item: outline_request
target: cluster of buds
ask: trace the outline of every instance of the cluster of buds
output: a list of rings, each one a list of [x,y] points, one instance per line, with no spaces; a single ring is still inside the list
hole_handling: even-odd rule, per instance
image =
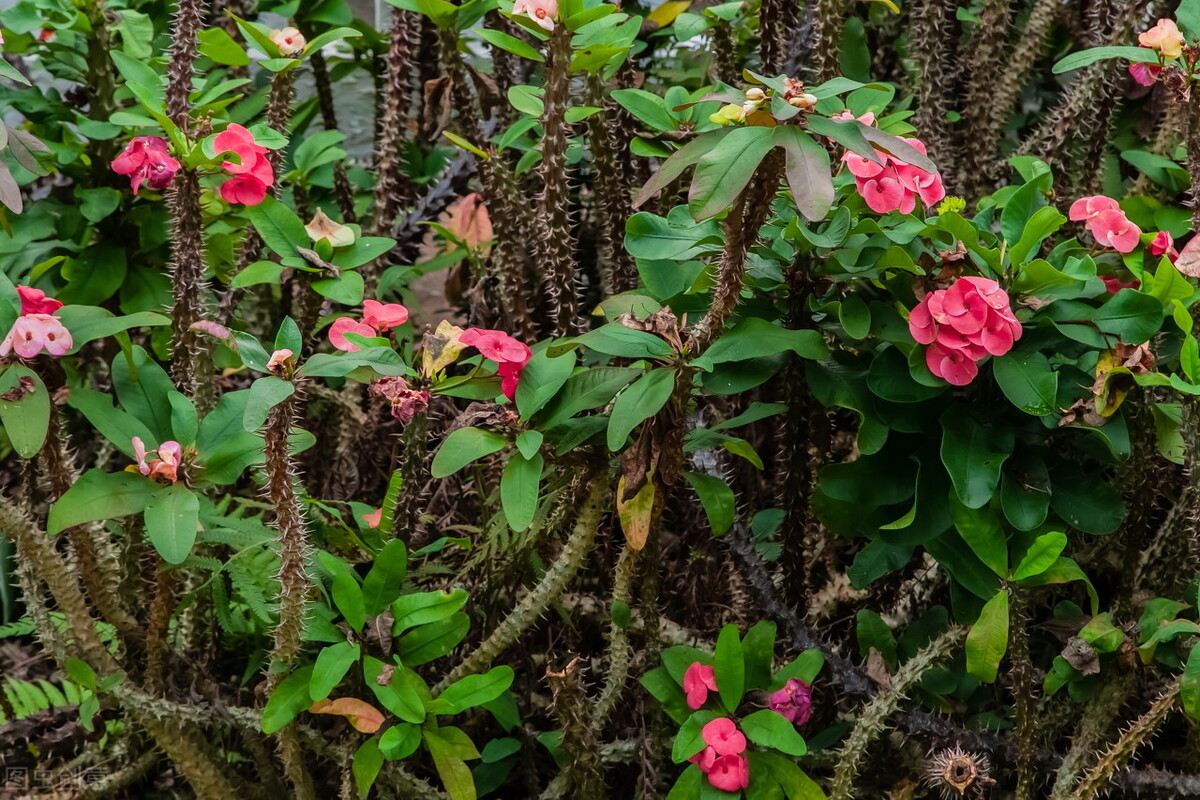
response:
[[[789,78],[785,78],[786,91],[783,96],[784,100],[790,105],[801,109],[805,111],[812,111],[818,102],[818,98],[810,93],[806,92],[802,82]]]

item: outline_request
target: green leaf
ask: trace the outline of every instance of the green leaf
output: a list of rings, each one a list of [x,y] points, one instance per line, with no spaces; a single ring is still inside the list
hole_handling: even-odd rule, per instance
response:
[[[1158,55],[1156,51],[1147,48],[1131,46],[1101,46],[1070,54],[1054,64],[1052,70],[1053,74],[1060,74],[1084,67],[1102,60],[1117,58],[1136,63],[1158,63]]]
[[[362,590],[353,570],[345,561],[325,551],[318,551],[317,556],[321,564],[331,576],[331,593],[334,603],[349,625],[357,632],[361,632],[365,621],[365,604]]]
[[[972,509],[962,505],[953,494],[950,498],[950,513],[956,529],[982,562],[1000,577],[1006,577],[1008,573],[1007,562],[1007,545],[1005,536],[999,520],[995,513],[986,508]]]
[[[729,208],[754,176],[759,164],[775,144],[770,128],[757,126],[732,129],[718,144],[702,156],[697,163],[688,195],[688,207],[694,219],[701,221],[708,219]]]
[[[1164,313],[1162,305],[1157,298],[1131,289],[1122,289],[1110,298],[1105,304],[1095,311],[1092,320],[1102,331],[1119,336],[1122,341],[1129,344],[1142,344],[1158,332],[1162,324]]]
[[[1075,561],[1067,557],[1059,556],[1055,562],[1041,572],[1020,580],[1021,586],[1041,586],[1065,583],[1078,580],[1084,582],[1091,602],[1091,613],[1095,616],[1098,612],[1098,595],[1090,580]]]
[[[522,57],[537,62],[545,62],[543,56],[533,47],[524,41],[508,34],[498,30],[480,27],[475,31],[482,38],[494,46]]]
[[[514,676],[512,668],[506,665],[493,668],[484,674],[465,676],[449,686],[434,700],[443,704],[437,714],[457,714],[474,707],[490,702],[498,697],[511,686]]]
[[[303,52],[305,56],[315,52],[336,41],[345,40],[343,39],[361,37],[362,33],[355,28],[347,27],[339,27],[325,31],[307,42]]]
[[[299,669],[286,678],[274,689],[263,710],[261,724],[264,734],[276,733],[289,723],[300,713],[306,710],[311,704],[309,688],[313,667],[309,665]]]
[[[984,606],[977,621],[968,633],[965,646],[966,650],[967,671],[983,683],[991,683],[995,682],[999,665],[1007,649],[1009,629],[1009,599],[1008,590],[1004,589],[991,598]]]
[[[736,499],[732,490],[723,479],[709,474],[688,471],[683,475],[693,487],[701,501],[714,535],[724,535],[732,526],[735,514]]]
[[[609,449],[615,452],[623,448],[629,435],[640,423],[656,414],[664,406],[674,390],[677,370],[673,369],[654,369],[647,372],[618,396],[612,406],[607,433],[607,444]]]
[[[1001,234],[1005,241],[1011,244],[1017,243],[1022,237],[1027,223],[1036,211],[1046,205],[1046,200],[1042,187],[1042,181],[1035,180],[1022,185],[1008,196],[1001,213]]]
[[[545,112],[544,103],[542,99],[544,92],[543,88],[526,85],[513,85],[508,89],[507,96],[510,103],[516,110],[534,117],[542,117]]]
[[[240,45],[221,27],[212,27],[201,30],[198,35],[199,43],[199,52],[217,64],[232,66],[247,66],[250,62],[250,58],[245,49]]]
[[[829,351],[817,330],[804,329],[787,329],[759,317],[747,317],[723,334],[705,353],[703,357],[714,364],[772,356],[789,350],[802,358],[821,360],[828,357]]]
[[[1003,356],[993,359],[993,369],[998,384],[1009,401],[1023,412],[1036,416],[1043,416],[1053,413],[1057,407],[1058,375],[1046,357],[1036,350],[1027,347],[1014,350]]]
[[[373,736],[365,741],[357,750],[352,760],[351,770],[359,800],[366,800],[375,781],[383,765],[384,757],[380,747],[380,739]]]
[[[470,621],[466,614],[459,612],[439,622],[422,626],[402,635],[400,639],[400,653],[404,663],[415,667],[446,655],[455,649],[466,635],[470,625]]]
[[[345,271],[336,277],[314,281],[311,285],[312,290],[325,297],[343,305],[353,306],[361,303],[364,296],[365,281],[361,274],[351,271]]]
[[[761,746],[771,748],[792,756],[804,756],[807,752],[806,743],[793,724],[778,713],[769,709],[763,709],[752,713],[741,720],[741,729],[747,739]]]
[[[472,427],[458,429],[447,436],[435,455],[431,467],[431,473],[434,478],[444,478],[455,473],[468,464],[503,449],[508,440],[500,434]]]
[[[759,689],[766,690],[771,684],[777,628],[776,622],[766,620],[761,620],[753,625],[747,632],[742,642],[743,653],[745,662],[745,682],[748,690]]]
[[[541,431],[533,430],[527,430],[519,434],[515,442],[518,451],[527,459],[532,458],[538,453],[544,440],[544,435]]]
[[[989,502],[994,494],[1000,479],[1001,468],[1011,452],[1011,446],[1004,450],[994,444],[988,430],[974,421],[963,408],[951,407],[942,416],[943,437],[941,447],[941,457],[959,499],[967,508],[980,508]]]
[[[1023,557],[1013,573],[1012,578],[1017,581],[1028,579],[1043,572],[1056,562],[1067,544],[1067,537],[1063,532],[1054,531],[1041,535],[1037,538]]]
[[[1021,265],[1028,261],[1030,257],[1036,253],[1043,240],[1060,229],[1068,219],[1052,207],[1046,206],[1035,211],[1025,224],[1019,239],[1012,247],[1009,252],[1011,263],[1015,265]]]
[[[369,655],[363,658],[363,672],[364,682],[385,709],[404,721],[415,724],[421,724],[426,718],[425,702],[411,683],[406,678],[404,666],[395,667],[389,680],[381,684],[379,680],[384,670],[384,663]]]
[[[681,726],[674,740],[672,748],[672,760],[676,763],[680,763],[700,752],[705,746],[702,736],[702,730],[703,726],[718,716],[715,712],[701,710],[689,716]]]
[[[500,495],[505,517],[513,531],[522,531],[529,527],[536,513],[542,472],[544,467],[544,459],[539,453],[529,459],[519,453],[513,453],[502,473],[500,484]]]
[[[145,511],[145,525],[147,537],[161,557],[169,564],[180,564],[187,558],[194,544],[199,528],[199,498],[180,482],[154,491],[146,498]],[[147,478],[137,475],[144,482],[148,482]]]
[[[831,177],[831,166],[828,152],[801,128],[791,125],[779,125],[772,130],[774,143],[785,150],[785,174],[797,208],[807,220],[816,221],[824,219],[832,206],[834,198],[834,190]]]
[[[94,468],[83,474],[50,509],[47,525],[47,533],[53,535],[73,526],[92,521],[114,519],[143,512],[152,489],[159,487],[141,474],[128,472],[108,473]]]
[[[293,211],[268,194],[261,204],[245,208],[245,213],[268,247],[282,258],[297,258],[296,246],[307,247],[310,243],[310,239],[302,221]]]
[[[1184,712],[1194,720],[1200,720],[1200,645],[1193,645],[1180,679],[1180,697]]]
[[[399,597],[407,571],[407,548],[401,539],[390,539],[375,557],[371,568],[363,582],[362,589],[366,617],[374,617],[380,614]]]
[[[695,164],[734,129],[722,129],[717,131],[709,131],[701,134],[673,153],[662,163],[657,171],[640,190],[633,204],[635,210],[681,175],[689,167]]]
[[[384,732],[380,739],[380,748],[388,760],[400,760],[411,756],[419,747],[422,740],[420,726],[413,724],[400,723],[391,727]]]
[[[611,92],[611,97],[636,118],[647,126],[658,131],[674,131],[677,127],[677,123],[668,109],[666,103],[662,97],[648,91],[640,89],[618,89]]]
[[[626,221],[625,247],[630,255],[641,259],[683,261],[719,247],[717,237],[721,234],[715,222],[707,222],[698,226],[689,218],[686,225],[673,224],[672,220],[647,212],[638,212]]]
[[[152,312],[140,312],[123,316],[116,316],[106,309],[93,306],[69,305],[59,310],[55,314],[71,332],[73,345],[68,354],[75,354],[83,345],[92,341],[114,335],[133,328],[142,327],[164,326],[170,324],[170,318],[164,315]]]
[[[455,754],[453,746],[441,737],[438,731],[426,729],[423,734],[426,745],[433,759],[435,767],[451,800],[476,800],[476,791],[471,771],[464,761]]]
[[[244,430],[251,432],[259,431],[265,423],[271,409],[288,399],[295,393],[295,387],[292,383],[273,376],[268,376],[256,380],[250,387],[242,422]]]
[[[169,376],[139,345],[133,345],[128,358],[114,358],[111,372],[113,387],[122,407],[145,423],[151,430],[158,444],[171,437],[171,410],[169,394],[176,390]]]
[[[316,657],[309,686],[310,697],[313,702],[328,698],[330,694],[340,683],[352,666],[358,662],[361,654],[361,646],[348,642],[340,642],[323,648]]]
[[[41,450],[48,434],[50,415],[50,399],[48,390],[38,375],[27,367],[17,364],[7,367],[0,376],[0,422],[14,451],[22,458],[31,459]]]
[[[805,122],[809,130],[832,140],[858,155],[878,163],[879,159],[874,147],[865,138],[866,125],[852,121],[836,120],[816,114],[810,114],[805,117]]]
[[[445,592],[441,591],[407,594],[402,596],[392,604],[394,622],[393,629],[397,633],[409,627],[424,625],[441,620],[457,612],[465,603],[468,597],[467,592],[460,588]]]
[[[543,407],[562,387],[570,377],[577,360],[574,352],[569,352],[553,357],[544,349],[533,354],[521,374],[515,395],[515,403],[523,419],[528,419]]]
[[[745,669],[744,656],[738,630],[734,624],[724,625],[718,637],[714,657],[715,676],[720,697],[727,710],[735,713],[741,701],[744,691]]]

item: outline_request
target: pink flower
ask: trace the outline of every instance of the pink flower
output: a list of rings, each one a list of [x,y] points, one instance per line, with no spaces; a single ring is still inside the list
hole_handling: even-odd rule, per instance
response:
[[[275,372],[283,367],[292,358],[294,354],[292,350],[284,348],[274,351],[271,355],[266,365],[268,371]]]
[[[276,45],[283,56],[292,56],[302,51],[306,45],[306,40],[302,33],[295,27],[286,27],[281,30],[271,30],[267,37]]]
[[[239,164],[227,160],[222,162],[222,168],[234,177],[223,184],[221,188],[222,199],[232,204],[257,205],[265,198],[267,188],[275,183],[273,169],[266,155],[268,149],[258,144],[249,130],[238,124],[232,123],[213,139],[214,149],[218,155],[231,151],[237,156]]]
[[[723,717],[714,720],[703,726],[701,731],[703,740],[706,744],[712,747],[718,756],[737,755],[745,751],[747,744],[745,736],[738,730],[735,722],[729,718]]]
[[[28,359],[37,356],[43,349],[48,353],[55,356],[63,355],[72,348],[73,342],[70,332],[64,327],[57,317],[43,313],[24,314],[17,318],[6,337],[0,344],[0,358],[8,356],[10,352],[15,352],[19,357]]]
[[[769,708],[787,719],[795,725],[802,725],[810,719],[812,711],[812,688],[807,682],[794,678],[790,678],[783,688],[772,694],[769,700]]]
[[[16,286],[21,302],[21,314],[52,314],[64,306],[61,302],[51,298],[47,298],[44,291],[28,286]]]
[[[1159,19],[1154,27],[1139,35],[1138,40],[1142,46],[1159,51],[1164,58],[1172,59],[1177,58],[1181,55],[1185,40],[1180,30],[1174,21],[1170,19]]]
[[[1101,213],[1108,211],[1120,211],[1117,201],[1103,195],[1080,198],[1070,206],[1068,217],[1073,221],[1089,221]]]
[[[363,303],[363,322],[381,331],[385,331],[403,324],[409,319],[409,313],[406,307],[400,304],[390,303],[381,303],[372,299],[366,299]]]
[[[948,288],[928,293],[910,313],[909,332],[919,344],[927,345],[926,362],[931,372],[953,385],[967,385],[978,375],[977,363],[989,355],[998,356],[1007,353],[1022,334],[1022,328],[1012,311],[1008,295],[994,280],[976,277],[961,277]]]
[[[143,441],[140,437],[132,437],[132,445],[135,452],[135,456],[139,471],[143,475],[149,475],[150,468],[146,460],[147,451]]]
[[[931,206],[945,198],[945,191],[939,173],[928,172],[882,152],[876,150],[877,162],[851,152],[844,154],[842,160],[855,178],[856,188],[871,210],[881,214],[896,211],[906,214],[914,211],[918,197],[925,206]],[[914,137],[904,140],[923,154],[927,151],[925,145]]]
[[[428,392],[411,389],[405,380],[399,377],[386,377],[373,381],[368,392],[373,396],[383,398],[389,402],[391,407],[391,415],[400,422],[409,422],[418,414],[428,410],[430,396]]]
[[[1136,289],[1140,287],[1140,281],[1135,279],[1130,282],[1122,282],[1118,277],[1112,276],[1099,276],[1104,284],[1108,294],[1116,294],[1121,290],[1127,288]]]
[[[497,374],[502,378],[501,385],[502,393],[510,400],[514,400],[520,376],[525,366],[532,357],[532,352],[527,345],[500,331],[474,328],[469,328],[459,338],[460,344],[476,347],[482,355],[498,364]]]
[[[707,779],[712,786],[725,792],[736,792],[747,787],[749,783],[749,763],[747,758],[741,755],[726,755],[717,758],[707,773]]]
[[[1089,220],[1087,227],[1100,245],[1110,247],[1122,253],[1132,252],[1140,242],[1141,229],[1129,220],[1121,210],[1102,212]]]
[[[548,31],[554,30],[555,25],[553,19],[558,13],[557,0],[515,0],[512,14],[526,14],[539,26]]]
[[[845,109],[840,114],[831,116],[831,119],[840,120],[855,120],[865,125],[871,126],[875,124],[876,120],[874,113],[869,111],[860,116],[855,116],[849,109]]]
[[[147,136],[135,138],[128,143],[122,153],[112,162],[111,167],[115,173],[129,176],[133,193],[137,195],[141,185],[144,181],[151,189],[162,190],[169,186],[180,167],[180,163],[170,156],[167,142],[159,137]]]
[[[1166,231],[1159,231],[1154,238],[1149,244],[1147,249],[1152,255],[1159,256],[1166,255],[1173,264],[1176,261],[1179,255],[1178,251],[1174,248],[1174,241],[1172,236]]]
[[[1151,86],[1156,83],[1163,70],[1162,66],[1155,64],[1151,64],[1136,62],[1129,65],[1128,70],[1134,81],[1143,86]]]
[[[378,508],[375,512],[361,515],[360,516],[367,524],[368,528],[374,529],[380,526],[382,519],[382,508]]]
[[[694,661],[685,671],[683,679],[683,687],[686,694],[688,707],[696,711],[703,706],[707,699],[708,692],[717,690],[714,668]]]
[[[370,325],[358,322],[348,317],[341,317],[334,321],[329,329],[328,336],[329,340],[334,347],[345,352],[355,352],[361,349],[358,345],[347,340],[344,334],[351,333],[370,338],[378,335],[378,331]]]
[[[717,758],[716,752],[712,746],[706,746],[705,748],[688,759],[689,762],[697,764],[700,770],[704,773],[708,773],[712,768]]]
[[[175,484],[178,479],[178,469],[182,463],[182,447],[177,441],[166,441],[156,450],[147,451],[143,441],[138,437],[132,437],[132,443],[139,472],[162,484]],[[147,453],[156,453],[157,457],[147,463]]]

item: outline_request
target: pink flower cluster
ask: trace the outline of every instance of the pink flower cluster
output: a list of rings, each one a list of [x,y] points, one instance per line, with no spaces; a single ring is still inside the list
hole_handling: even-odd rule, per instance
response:
[[[349,317],[341,317],[334,321],[330,327],[328,337],[332,345],[337,349],[346,352],[356,352],[361,348],[344,337],[348,332],[368,338],[376,337],[382,332],[404,324],[408,320],[409,312],[404,305],[389,303],[382,303],[368,298],[363,304],[363,319],[360,323]]]
[[[273,168],[266,156],[269,149],[258,144],[251,132],[239,124],[232,123],[212,140],[217,155],[231,151],[238,157],[239,163],[223,161],[222,168],[233,177],[223,183],[220,188],[222,199],[231,204],[257,205],[264,200],[267,190],[274,182]]]
[[[1069,209],[1069,218],[1073,221],[1084,221],[1086,229],[1093,235],[1097,243],[1103,246],[1112,248],[1122,253],[1129,253],[1139,244],[1142,231],[1126,217],[1116,201],[1106,196],[1090,196],[1076,200]]]
[[[178,469],[182,462],[182,447],[177,441],[166,441],[156,450],[147,451],[143,440],[139,437],[133,437],[132,441],[139,473],[163,484],[175,484],[178,479]],[[153,452],[157,457],[148,462],[146,456]]]
[[[501,391],[510,400],[514,400],[519,379],[527,363],[532,357],[532,351],[528,346],[505,333],[501,331],[475,328],[469,328],[459,338],[460,343],[469,347],[475,347],[486,358],[496,362],[498,366],[497,374],[501,377]]]
[[[21,313],[4,339],[0,343],[0,358],[7,357],[12,351],[22,358],[33,358],[43,351],[55,356],[62,356],[74,346],[71,334],[54,314],[63,304],[59,301],[47,297],[43,291],[27,286],[18,286],[17,290],[21,300]]]
[[[768,707],[795,725],[802,725],[810,719],[812,714],[812,687],[806,682],[796,678],[790,678],[783,688],[773,693],[769,698]]]
[[[405,379],[398,377],[386,377],[373,381],[368,392],[373,396],[383,398],[390,404],[390,410],[392,417],[401,422],[411,421],[418,413],[423,413],[428,409],[430,397],[429,392],[411,389]]]
[[[169,186],[180,168],[180,163],[170,155],[167,142],[160,137],[147,136],[133,138],[126,146],[122,153],[111,163],[111,168],[118,174],[129,176],[133,193],[137,195],[143,181],[152,189],[163,190]]]
[[[896,211],[906,214],[913,212],[918,197],[927,207],[940,202],[946,195],[939,173],[928,172],[877,150],[878,163],[849,151],[841,158],[855,178],[856,188],[871,210],[881,214]],[[906,138],[906,142],[922,153],[926,153],[926,145],[914,138]]]
[[[1022,335],[1022,327],[1013,314],[1007,293],[993,280],[976,277],[960,277],[949,288],[929,292],[910,313],[909,332],[918,343],[927,345],[926,363],[933,374],[956,386],[968,385],[978,375],[978,363],[987,357],[1005,355]]]
[[[723,791],[735,792],[747,787],[749,783],[749,763],[744,753],[748,744],[745,737],[732,719],[722,717],[703,725],[701,732],[706,747],[687,760],[696,764],[712,786]]]
[[[683,679],[683,686],[688,706],[693,710],[699,710],[707,700],[708,691],[717,691],[714,667],[694,662],[686,670]]]

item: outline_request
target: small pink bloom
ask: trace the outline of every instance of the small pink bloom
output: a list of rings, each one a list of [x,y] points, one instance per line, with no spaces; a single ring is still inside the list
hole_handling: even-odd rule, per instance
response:
[[[697,764],[702,773],[708,773],[712,768],[717,758],[716,752],[712,746],[706,746],[705,748],[688,759],[689,762]]]
[[[1114,295],[1124,288],[1136,289],[1140,287],[1140,281],[1136,279],[1129,282],[1122,282],[1118,277],[1112,276],[1099,276],[1104,284],[1108,294]]]
[[[864,125],[873,126],[876,121],[874,113],[869,111],[860,116],[855,116],[848,108],[839,113],[841,114],[831,116],[831,119],[840,120],[856,120]]]
[[[718,756],[736,755],[745,751],[747,743],[744,735],[738,730],[735,722],[729,718],[723,717],[714,720],[704,725],[701,732],[703,740],[706,744],[714,748]]]
[[[264,200],[267,193],[268,185],[252,175],[248,174],[236,175],[223,183],[219,189],[223,200],[231,205],[236,204],[251,206],[257,205]]]
[[[374,529],[379,527],[381,523],[383,512],[381,507],[375,511],[376,512],[359,515],[367,524],[368,528]]]
[[[557,16],[558,10],[557,0],[515,0],[512,14],[526,14],[539,26],[548,31],[553,31],[555,26],[553,18]]]
[[[430,396],[428,392],[412,389],[402,377],[385,377],[372,382],[369,392],[372,396],[380,397],[388,401],[391,407],[391,415],[400,422],[409,422],[418,414],[428,410]]]
[[[1110,247],[1122,253],[1132,252],[1140,242],[1141,230],[1125,216],[1121,210],[1111,210],[1099,213],[1090,219],[1087,226],[1099,244]]]
[[[19,316],[4,340],[0,344],[0,358],[8,356],[10,352],[14,352],[21,358],[33,358],[43,350],[54,356],[62,356],[73,347],[73,342],[70,332],[63,326],[57,317],[42,313],[36,313]]]
[[[224,160],[221,167],[231,174],[240,174],[250,172],[257,166],[258,160],[268,152],[268,148],[259,145],[250,131],[240,124],[230,123],[225,130],[215,136],[213,142],[214,150],[218,155],[228,152],[234,153],[239,158],[239,164]]]
[[[946,348],[936,343],[928,347],[926,353],[926,363],[931,372],[936,376],[955,386],[963,386],[969,384],[978,375],[978,368],[977,363],[960,350]]]
[[[1073,221],[1081,221],[1090,220],[1099,214],[1108,211],[1119,211],[1120,207],[1116,201],[1106,196],[1100,195],[1081,198],[1075,201],[1070,207],[1068,217]]]
[[[515,399],[515,392],[523,369],[532,356],[532,352],[527,345],[500,331],[474,328],[469,328],[458,338],[462,345],[476,347],[484,357],[497,362],[498,366],[497,374],[502,378],[501,385],[502,392],[510,400]]]
[[[131,441],[135,453],[135,457],[139,470],[142,475],[150,475],[150,467],[146,460],[147,451],[143,441],[140,437],[134,436]]]
[[[1022,327],[1012,311],[1008,295],[996,282],[985,278],[968,276],[957,279],[949,288],[928,293],[910,313],[909,330],[915,341],[926,346],[926,362],[933,374],[954,385],[967,385],[978,375],[977,363],[989,355],[998,356],[1007,353],[1022,334]]]
[[[858,180],[858,188],[859,192],[871,210],[881,214],[897,211],[908,213],[915,205],[911,199],[911,195],[907,192],[897,179],[894,169],[876,179]],[[904,211],[906,204],[908,209]]]
[[[45,292],[39,289],[27,286],[16,286],[21,302],[21,314],[52,314],[64,306],[60,301],[46,297]]]
[[[132,443],[139,472],[157,482],[163,484],[174,484],[178,479],[178,469],[182,463],[182,447],[177,441],[166,441],[156,450],[147,451],[144,442],[138,437],[132,437]],[[155,453],[157,457],[147,462],[147,453]]]
[[[883,173],[891,158],[880,153],[882,163],[877,162],[849,151],[843,155],[842,159],[850,173],[858,178],[874,178]]]
[[[490,244],[494,238],[494,234],[488,211],[481,195],[477,193],[470,193],[446,209],[439,220],[447,230],[470,250],[479,250],[484,256],[488,253]],[[452,242],[447,242],[446,251],[453,251],[457,246]]]
[[[741,755],[725,755],[716,759],[713,765],[707,773],[708,782],[715,788],[728,792],[736,792],[747,787],[749,783],[749,763],[747,758]]]
[[[144,181],[150,188],[160,190],[169,186],[180,167],[179,162],[170,156],[167,142],[158,136],[136,137],[128,143],[122,153],[112,162],[111,167],[115,173],[129,176],[133,193],[137,195],[141,185]]]
[[[897,211],[906,214],[913,212],[918,198],[925,206],[931,206],[941,201],[946,195],[940,175],[935,172],[928,172],[877,150],[878,163],[850,152],[843,155],[842,160],[855,178],[856,189],[872,211],[882,214]],[[925,145],[916,138],[906,138],[906,142],[923,154],[927,152]]]
[[[274,351],[271,355],[266,365],[268,370],[273,372],[275,369],[280,367],[293,357],[294,354],[292,350],[284,348]]]
[[[303,34],[295,27],[285,27],[283,30],[271,30],[268,37],[279,49],[282,56],[292,56],[302,52],[306,45],[306,40]]]
[[[337,349],[347,352],[354,352],[362,349],[357,345],[347,340],[344,334],[351,333],[370,338],[378,335],[377,330],[371,326],[354,320],[348,317],[341,317],[333,322],[329,329],[328,336],[330,342]]]
[[[1138,40],[1142,46],[1159,51],[1164,58],[1172,59],[1177,58],[1181,55],[1185,40],[1180,30],[1174,21],[1170,19],[1159,19],[1154,27],[1139,35]]]
[[[1174,241],[1172,236],[1166,231],[1159,231],[1148,246],[1148,250],[1152,255],[1159,256],[1166,255],[1173,264],[1179,256],[1178,252],[1174,247]]]
[[[1143,86],[1153,86],[1157,81],[1163,70],[1161,65],[1137,62],[1129,64],[1128,71],[1134,81]]]
[[[363,322],[381,331],[385,331],[404,324],[409,318],[408,308],[400,304],[390,303],[381,303],[372,299],[366,299],[363,303]]]
[[[792,677],[787,682],[784,687],[770,696],[768,707],[790,721],[795,725],[802,725],[810,719],[812,712],[812,687],[806,682]]]
[[[706,701],[708,692],[717,690],[714,667],[707,665],[703,665],[699,662],[693,662],[686,670],[683,677],[683,687],[686,694],[688,706],[694,710],[701,708]]]

